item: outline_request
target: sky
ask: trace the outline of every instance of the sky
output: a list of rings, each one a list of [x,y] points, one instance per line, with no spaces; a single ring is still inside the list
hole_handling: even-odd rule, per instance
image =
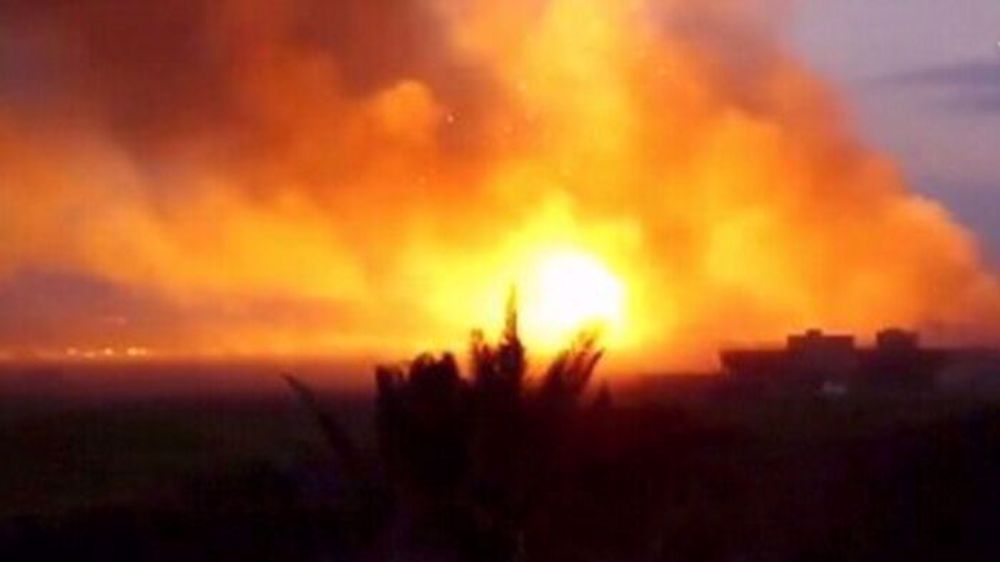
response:
[[[511,284],[521,291],[526,329],[535,341],[556,347],[582,323],[600,319],[610,345],[684,363],[714,358],[719,344],[780,340],[786,333],[817,326],[867,335],[888,324],[923,330],[941,341],[1000,339],[1000,163],[1000,5],[994,0],[621,0],[399,1],[342,0],[177,0],[173,2],[12,0],[0,4],[0,358],[49,352],[82,356],[158,353],[239,354],[349,353],[391,347],[396,354],[465,340],[471,327],[498,325]]]
[[[914,187],[941,200],[980,236],[994,265],[1000,262],[1000,82],[1000,3],[993,0],[802,0],[788,33],[801,56],[845,95],[855,121],[867,141],[896,157]]]

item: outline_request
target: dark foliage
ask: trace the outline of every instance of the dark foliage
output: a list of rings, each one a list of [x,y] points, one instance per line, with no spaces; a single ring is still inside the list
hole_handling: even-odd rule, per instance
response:
[[[519,338],[516,304],[512,296],[508,305],[505,328],[497,344],[488,343],[480,331],[472,334],[469,376],[463,376],[454,355],[421,355],[407,365],[378,367],[376,422],[380,461],[391,503],[386,535],[381,539],[392,552],[418,551],[465,559],[513,560],[524,556],[525,542],[533,517],[544,507],[548,480],[557,475],[560,465],[569,461],[568,434],[581,412],[579,404],[601,355],[595,334],[583,334],[558,356],[537,381],[529,376],[525,349]],[[350,454],[352,448],[341,444],[338,430],[329,431],[331,445]]]
[[[506,326],[496,343],[473,333],[467,365],[450,354],[420,356],[409,362],[376,370],[377,398],[349,399],[319,392],[292,377],[285,378],[326,438],[312,435],[310,456],[283,461],[260,454],[259,443],[280,444],[303,437],[301,411],[283,397],[257,402],[141,405],[0,424],[0,448],[9,460],[0,471],[1,509],[18,500],[27,505],[64,479],[98,488],[135,470],[101,456],[143,448],[159,463],[196,456],[243,439],[253,448],[219,451],[220,464],[198,464],[179,481],[156,476],[161,495],[117,503],[96,492],[72,510],[6,516],[0,523],[0,560],[385,560],[718,562],[877,561],[958,562],[1000,560],[1000,410],[988,399],[965,403],[955,397],[875,394],[830,401],[808,395],[767,398],[726,387],[723,380],[690,387],[671,381],[614,399],[606,386],[588,395],[601,353],[594,334],[581,335],[545,369],[532,370],[518,336],[516,310],[511,302]],[[288,430],[261,437],[259,429],[289,413]],[[359,428],[342,422],[374,419],[374,439],[358,439]],[[215,440],[197,436],[230,427]]]

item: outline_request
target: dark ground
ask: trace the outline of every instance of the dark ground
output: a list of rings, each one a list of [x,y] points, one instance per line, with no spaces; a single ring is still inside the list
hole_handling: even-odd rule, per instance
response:
[[[974,394],[886,393],[831,400],[809,395],[755,397],[701,382],[648,381],[617,391],[614,406],[586,416],[571,433],[576,465],[553,480],[545,492],[550,520],[534,522],[544,538],[530,550],[546,560],[814,561],[926,561],[1000,560],[1000,401]],[[217,367],[209,374],[187,370],[189,378],[165,368],[151,375],[89,374],[86,385],[74,370],[12,371],[4,373],[0,409],[0,560],[349,560],[375,532],[372,514],[359,508],[312,419],[269,367]],[[321,399],[364,447],[372,448],[372,397],[352,388],[325,389],[317,382]]]

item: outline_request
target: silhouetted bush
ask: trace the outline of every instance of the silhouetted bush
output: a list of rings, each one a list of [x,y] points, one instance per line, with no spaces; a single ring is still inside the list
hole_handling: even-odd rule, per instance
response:
[[[376,487],[387,492],[389,508],[381,541],[390,552],[419,551],[468,559],[513,560],[523,555],[526,530],[569,457],[566,445],[574,441],[567,435],[581,412],[580,403],[602,354],[594,331],[582,332],[538,377],[530,377],[525,349],[519,337],[516,305],[512,296],[508,305],[505,327],[497,343],[491,343],[478,331],[472,334],[469,356],[469,374],[464,376],[453,354],[422,354],[409,363],[376,368],[376,425],[379,457],[367,474],[356,475],[366,481],[376,472],[385,478]],[[348,468],[358,467],[357,450],[332,418],[321,413],[317,414],[331,444]],[[292,377],[289,381],[316,412],[321,411],[308,389]],[[606,389],[601,396],[602,407],[608,407],[611,399]]]

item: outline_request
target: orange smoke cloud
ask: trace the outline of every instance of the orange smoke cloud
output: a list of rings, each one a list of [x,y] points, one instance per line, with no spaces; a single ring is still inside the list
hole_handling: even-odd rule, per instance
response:
[[[209,302],[241,309],[273,300],[323,303],[330,310],[319,322],[212,321],[172,344],[178,352],[220,349],[307,352],[408,349],[452,344],[472,326],[496,322],[510,283],[529,283],[544,256],[587,256],[624,288],[611,340],[624,354],[681,362],[702,361],[723,341],[769,339],[813,324],[866,333],[888,324],[919,327],[943,335],[988,336],[999,316],[996,281],[979,262],[975,241],[938,204],[910,193],[891,162],[859,145],[825,86],[783,50],[763,12],[777,4],[691,0],[548,0],[433,2],[208,2],[189,0],[158,7],[108,0],[81,7],[57,2],[13,2],[7,20],[36,23],[37,37],[17,53],[40,69],[42,96],[7,97],[0,118],[0,167],[6,172],[0,202],[0,274],[36,267],[81,273],[149,294],[183,310]]]

